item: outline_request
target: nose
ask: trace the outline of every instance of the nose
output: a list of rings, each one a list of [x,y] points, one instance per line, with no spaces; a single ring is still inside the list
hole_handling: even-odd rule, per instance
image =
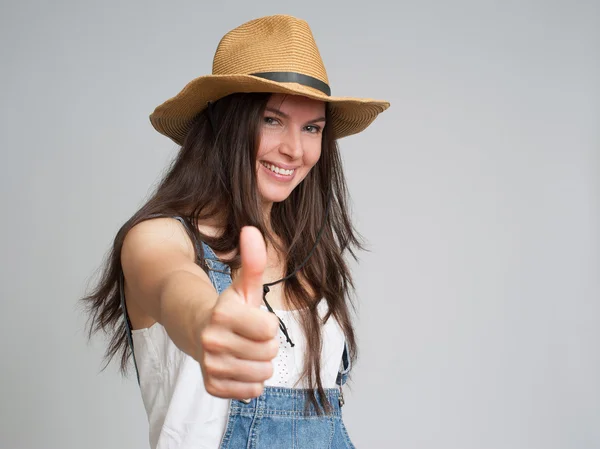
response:
[[[303,145],[301,136],[301,132],[290,127],[283,133],[280,149],[280,153],[287,155],[291,159],[297,159],[302,157],[303,153]]]

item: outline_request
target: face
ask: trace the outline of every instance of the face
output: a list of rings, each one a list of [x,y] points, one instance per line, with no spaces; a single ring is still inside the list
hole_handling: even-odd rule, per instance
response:
[[[257,175],[258,189],[263,201],[267,205],[285,200],[293,190],[307,175],[319,159],[321,152],[322,131],[325,125],[325,103],[300,96],[273,94],[267,104],[263,117],[260,134],[260,143],[257,154]]]

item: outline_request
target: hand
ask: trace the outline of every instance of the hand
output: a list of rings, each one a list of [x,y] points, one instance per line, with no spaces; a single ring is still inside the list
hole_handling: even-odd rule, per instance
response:
[[[265,381],[273,375],[272,359],[277,355],[279,346],[276,338],[279,327],[279,322],[276,316],[270,312],[260,309],[263,299],[263,279],[267,258],[265,242],[257,228],[244,226],[240,234],[241,273],[230,286],[219,297],[199,335],[200,353],[198,358],[201,368],[206,389],[213,396],[235,399],[245,399],[259,396],[263,390]]]

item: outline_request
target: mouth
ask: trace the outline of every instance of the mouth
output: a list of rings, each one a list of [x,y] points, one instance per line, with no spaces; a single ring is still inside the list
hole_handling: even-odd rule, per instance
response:
[[[278,175],[288,177],[292,177],[295,171],[295,169],[286,169],[270,163],[262,161],[260,161],[261,165],[272,172]]]

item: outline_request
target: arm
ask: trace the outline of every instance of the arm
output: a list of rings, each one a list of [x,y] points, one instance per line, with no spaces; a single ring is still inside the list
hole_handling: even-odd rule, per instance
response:
[[[240,238],[242,265],[241,275],[219,297],[205,272],[194,261],[194,248],[182,225],[174,219],[162,218],[142,222],[132,228],[126,236],[121,253],[121,260],[128,289],[128,302],[163,325],[176,346],[199,362],[207,391],[215,396],[242,399],[261,395],[264,381],[271,377],[273,370],[271,362],[278,352],[277,334],[279,323],[275,315],[259,308],[262,301],[262,277],[266,263],[265,243],[257,229],[244,229]]]
[[[164,326],[168,334],[178,348],[187,354],[197,359],[199,354],[198,339],[198,331],[205,323],[218,298],[217,294],[207,275],[194,261],[194,248],[187,234],[179,222],[170,218],[159,218],[140,222],[129,231],[124,241],[121,253],[121,261],[127,286],[127,301],[132,310],[138,310]]]

